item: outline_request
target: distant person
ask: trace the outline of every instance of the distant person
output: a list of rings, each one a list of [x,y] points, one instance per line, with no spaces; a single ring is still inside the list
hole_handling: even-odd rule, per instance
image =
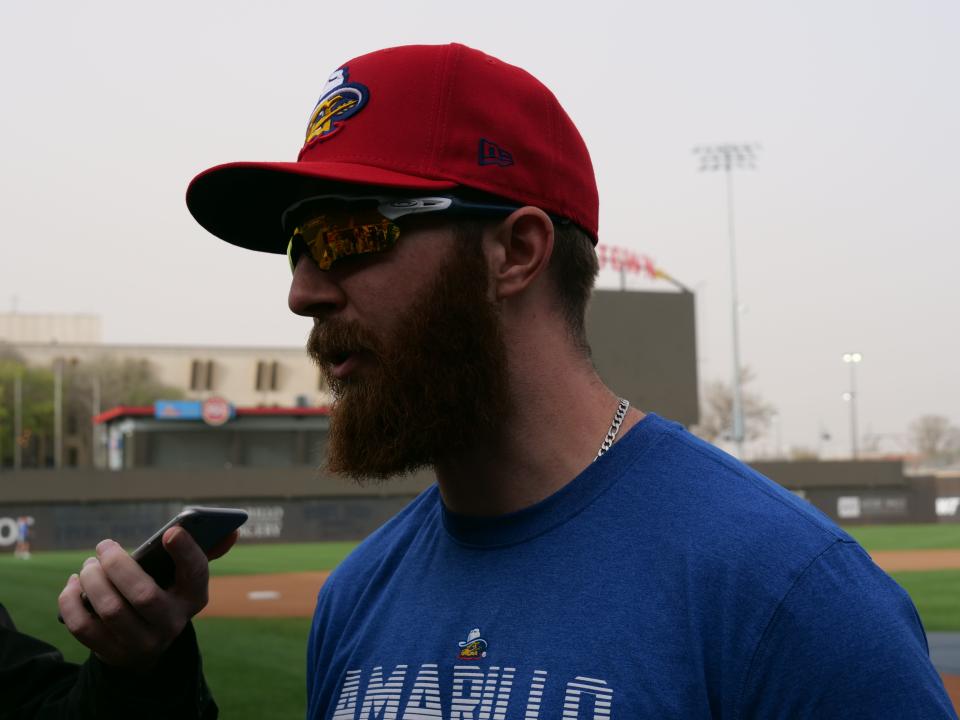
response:
[[[18,532],[14,555],[19,558],[28,560],[31,556],[30,549],[30,529],[34,522],[34,518],[27,516],[20,516],[17,520],[17,526]]]
[[[173,526],[163,534],[163,546],[175,562],[175,581],[168,589],[162,589],[114,540],[104,540],[97,545],[95,557],[86,558],[79,573],[71,575],[57,601],[64,624],[77,639],[93,651],[90,660],[79,669],[67,670],[55,649],[12,630],[12,623],[0,646],[0,678],[16,700],[54,714],[37,717],[76,717],[70,714],[56,715],[60,708],[78,708],[83,718],[200,718],[207,720],[217,717],[217,708],[206,688],[191,618],[206,606],[208,598],[208,558],[185,529]],[[237,540],[236,532],[209,553],[209,560],[224,555]],[[33,695],[13,685],[37,689]],[[69,684],[69,673],[75,673],[74,689]],[[27,714],[10,717],[34,717]]]
[[[330,720],[385,718],[615,719],[668,718],[954,718],[949,699],[929,659],[923,628],[911,601],[852,538],[807,503],[666,419],[637,410],[600,380],[591,363],[583,316],[597,272],[598,193],[591,161],[581,136],[552,93],[525,71],[462,45],[397,47],[354,58],[329,75],[310,118],[303,147],[296,163],[235,163],[210,169],[193,180],[186,201],[197,220],[212,233],[236,245],[288,256],[293,273],[289,307],[314,321],[307,347],[336,395],[329,435],[329,469],[365,482],[431,467],[438,481],[361,545],[332,575],[320,592],[308,646],[308,718]],[[592,123],[602,133],[605,113],[618,113],[616,99],[596,96]],[[610,197],[631,203],[629,187]]]

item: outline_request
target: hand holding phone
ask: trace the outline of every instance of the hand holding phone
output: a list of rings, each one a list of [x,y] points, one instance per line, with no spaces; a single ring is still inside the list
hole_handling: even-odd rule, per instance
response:
[[[248,519],[246,511],[239,509],[191,506],[186,508],[166,523],[147,540],[131,553],[131,557],[150,575],[161,588],[166,589],[172,585],[175,578],[176,566],[169,554],[163,546],[163,536],[172,527],[179,526],[188,532],[203,552],[207,554],[230,537],[230,535]],[[85,594],[81,594],[82,602],[90,613],[97,614]],[[63,624],[62,612],[57,619]]]
[[[189,508],[164,526],[139,549],[138,556],[148,567],[141,566],[116,543],[107,539],[98,544],[96,556],[87,559],[79,573],[70,577],[58,600],[61,615],[69,631],[107,664],[145,671],[152,669],[194,615],[206,605],[208,589],[208,552],[223,554],[233,540],[235,529],[245,520],[245,513],[217,508]],[[150,569],[159,579],[147,574],[144,569]],[[174,574],[164,576],[171,568]],[[84,594],[89,602],[85,608]]]
[[[175,575],[175,565],[162,544],[163,535],[170,528],[176,526],[183,527],[193,538],[206,555],[245,522],[248,516],[244,510],[228,508],[188,507],[169,521],[133,552],[130,554],[156,582],[162,588],[167,588],[173,583]]]

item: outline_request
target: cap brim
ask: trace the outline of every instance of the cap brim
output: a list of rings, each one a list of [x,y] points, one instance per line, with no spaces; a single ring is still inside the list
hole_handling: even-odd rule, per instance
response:
[[[285,253],[287,242],[281,223],[281,213],[298,200],[316,194],[349,190],[358,191],[363,186],[417,190],[447,190],[457,187],[458,183],[447,180],[422,178],[366,165],[334,162],[235,162],[210,168],[194,178],[187,189],[186,202],[191,214],[207,230],[223,240],[245,248],[267,252]]]

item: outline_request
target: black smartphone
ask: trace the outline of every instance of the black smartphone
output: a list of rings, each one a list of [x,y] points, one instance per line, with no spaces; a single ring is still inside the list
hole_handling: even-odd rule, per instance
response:
[[[162,537],[170,527],[179,526],[185,529],[193,538],[204,552],[208,552],[225,539],[231,533],[245,523],[248,517],[246,511],[240,509],[207,507],[187,507],[157,531],[145,542],[131,553],[131,557],[154,579],[161,588],[166,588],[173,584],[175,576],[175,566],[172,559],[162,545]]]
[[[204,552],[208,552],[229,536],[232,532],[245,523],[248,518],[247,512],[240,509],[191,506],[187,507],[156,531],[150,538],[130,554],[164,590],[172,585],[175,578],[175,563],[162,545],[162,537],[167,530],[174,526],[181,526],[190,534]],[[91,613],[96,614],[84,594],[83,601],[85,606]],[[62,616],[58,614],[58,620],[63,623]]]

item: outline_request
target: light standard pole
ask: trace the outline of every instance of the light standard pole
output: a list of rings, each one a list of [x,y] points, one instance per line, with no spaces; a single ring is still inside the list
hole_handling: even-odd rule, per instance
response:
[[[55,358],[54,363],[54,466],[57,470],[62,469],[63,425],[62,417],[63,413],[63,358]]]
[[[15,377],[14,392],[14,470],[20,471],[22,462],[22,449],[21,440],[23,431],[22,424],[22,373],[18,373]]]
[[[726,179],[731,289],[731,305],[733,364],[732,389],[732,440],[736,443],[738,457],[743,457],[743,444],[745,436],[742,401],[742,385],[739,343],[739,307],[736,266],[735,233],[732,170],[737,169],[755,169],[755,153],[759,146],[755,144],[728,144],[694,147],[693,152],[700,157],[700,171],[724,171]]]
[[[855,461],[858,457],[857,426],[857,415],[856,404],[857,400],[856,379],[856,366],[861,362],[863,357],[861,353],[857,352],[851,353],[843,353],[842,360],[850,366],[850,390],[843,395],[844,399],[848,400],[850,404],[850,413],[851,455]]]

